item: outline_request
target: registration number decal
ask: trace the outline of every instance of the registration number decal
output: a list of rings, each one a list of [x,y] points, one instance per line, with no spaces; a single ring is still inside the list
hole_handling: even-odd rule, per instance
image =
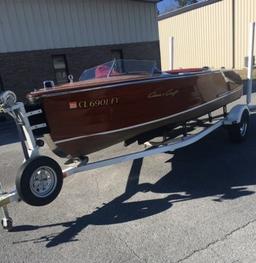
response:
[[[105,98],[92,100],[88,100],[78,101],[80,102],[75,101],[69,102],[69,109],[84,109],[100,107],[105,106],[109,106],[114,105],[119,103],[119,99],[118,97],[114,97],[112,98]]]

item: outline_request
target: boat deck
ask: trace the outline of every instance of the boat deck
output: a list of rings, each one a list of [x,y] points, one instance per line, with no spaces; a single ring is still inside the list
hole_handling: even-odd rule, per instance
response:
[[[99,78],[87,80],[68,83],[61,85],[56,86],[52,88],[44,89],[44,88],[34,91],[29,94],[29,97],[34,98],[62,91],[70,91],[76,89],[88,89],[97,87],[102,86],[106,86],[112,84],[124,83],[133,81],[154,79],[157,78],[176,77],[181,74],[183,77],[187,75],[191,75],[203,73],[204,69],[177,69],[179,70],[168,71],[156,74],[150,75],[152,74],[140,74],[118,75],[109,77]],[[212,71],[207,71],[210,72]]]
[[[143,75],[142,74],[138,75],[125,75],[113,76],[105,78],[101,78],[88,80],[75,82],[73,83],[69,83],[57,86],[52,88],[46,89],[40,89],[36,91],[31,92],[29,96],[34,97],[42,96],[48,94],[55,93],[61,91],[69,91],[75,89],[87,89],[96,87],[101,86],[105,86],[110,84],[114,84],[133,81],[155,78],[160,76],[159,74],[152,77],[151,75],[147,74]]]

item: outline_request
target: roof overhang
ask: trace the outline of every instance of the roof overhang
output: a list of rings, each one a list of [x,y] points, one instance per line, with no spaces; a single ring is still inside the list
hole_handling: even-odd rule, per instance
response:
[[[208,5],[214,4],[218,2],[222,1],[224,0],[206,0],[204,1],[195,3],[187,6],[170,11],[162,14],[158,16],[158,21],[168,18],[176,16],[181,14],[184,13],[200,8],[204,7]]]

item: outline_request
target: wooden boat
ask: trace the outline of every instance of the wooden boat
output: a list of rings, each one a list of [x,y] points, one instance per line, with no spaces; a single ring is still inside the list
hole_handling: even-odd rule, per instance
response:
[[[31,108],[41,108],[47,125],[47,129],[42,129],[42,133],[51,149],[59,156],[71,158],[77,157],[82,158],[89,154],[123,141],[128,142],[138,140],[144,141],[164,129],[172,129],[176,126],[209,113],[239,98],[242,94],[242,81],[236,73],[230,70],[216,70],[202,69],[180,70],[172,72],[161,72],[157,70],[154,63],[149,61],[115,60],[85,71],[78,82],[71,82],[65,85],[45,87],[28,94]],[[43,120],[31,119],[32,124],[41,123]]]

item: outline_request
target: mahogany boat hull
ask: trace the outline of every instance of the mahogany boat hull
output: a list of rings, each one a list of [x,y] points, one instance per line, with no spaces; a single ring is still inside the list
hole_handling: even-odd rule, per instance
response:
[[[91,87],[82,84],[75,88],[67,87],[56,91],[31,94],[35,97],[40,98],[40,104],[44,111],[47,123],[50,131],[46,138],[51,149],[58,155],[62,157],[77,157],[84,156],[108,147],[120,142],[125,141],[155,129],[167,126],[174,127],[189,120],[195,119],[219,108],[241,97],[242,93],[242,84],[241,80],[233,71],[217,72],[208,71],[193,74],[170,76],[132,79],[130,80],[110,82]]]

